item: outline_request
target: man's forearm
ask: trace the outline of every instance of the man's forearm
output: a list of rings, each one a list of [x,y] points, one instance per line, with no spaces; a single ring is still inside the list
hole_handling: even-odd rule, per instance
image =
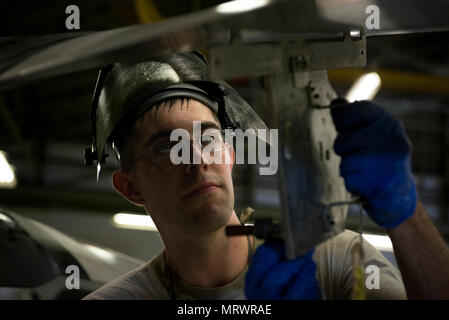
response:
[[[407,293],[408,299],[449,299],[449,249],[420,202],[418,202],[415,212],[412,216],[397,227],[387,230],[392,241],[396,257],[404,282]]]

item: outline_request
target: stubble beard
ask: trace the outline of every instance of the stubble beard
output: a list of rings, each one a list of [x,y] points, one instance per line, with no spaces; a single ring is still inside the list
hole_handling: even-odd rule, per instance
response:
[[[190,210],[185,210],[181,224],[181,226],[184,230],[186,232],[193,235],[207,234],[208,233],[215,232],[225,227],[229,221],[233,212],[234,202],[233,197],[226,193],[213,201],[209,201],[202,199],[198,200],[202,203],[197,206],[193,206]]]

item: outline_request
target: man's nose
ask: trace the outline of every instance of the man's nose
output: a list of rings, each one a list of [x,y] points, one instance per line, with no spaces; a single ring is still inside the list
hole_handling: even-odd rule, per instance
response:
[[[186,165],[186,169],[188,174],[192,174],[198,170],[207,170],[208,166],[204,158],[204,154],[202,152],[202,148],[199,144],[195,143],[192,143],[191,146],[191,154],[190,163]]]

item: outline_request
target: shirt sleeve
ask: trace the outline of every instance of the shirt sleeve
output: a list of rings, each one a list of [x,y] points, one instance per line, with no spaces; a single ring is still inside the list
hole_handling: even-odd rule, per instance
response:
[[[317,246],[315,251],[314,258],[317,265],[317,274],[322,291],[326,299],[335,299],[340,300],[347,299],[351,299],[353,275],[352,254],[352,250],[354,246],[359,240],[359,234],[348,230]],[[374,299],[378,300],[387,299],[401,300],[406,298],[405,290],[399,270],[384,257],[381,252],[366,241],[363,241],[365,272],[365,285],[366,299]]]

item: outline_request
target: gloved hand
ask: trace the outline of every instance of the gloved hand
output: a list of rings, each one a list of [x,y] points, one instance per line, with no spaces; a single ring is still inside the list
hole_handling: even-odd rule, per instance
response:
[[[316,270],[316,266],[312,258],[313,250],[302,256],[292,261],[286,260],[284,245],[280,242],[268,241],[259,247],[254,255],[245,280],[245,291],[247,299],[256,300],[278,300],[282,299],[291,300],[296,299],[307,300],[322,299],[321,292],[315,274]]]
[[[341,156],[340,174],[344,179],[347,190],[352,193],[363,197],[369,204],[363,206],[371,218],[379,225],[386,228],[394,228],[410,217],[415,211],[417,200],[417,194],[411,170],[410,152],[411,146],[404,130],[400,123],[378,106],[368,101],[361,101],[336,108],[332,108],[331,112],[338,134],[334,144],[335,152]]]

